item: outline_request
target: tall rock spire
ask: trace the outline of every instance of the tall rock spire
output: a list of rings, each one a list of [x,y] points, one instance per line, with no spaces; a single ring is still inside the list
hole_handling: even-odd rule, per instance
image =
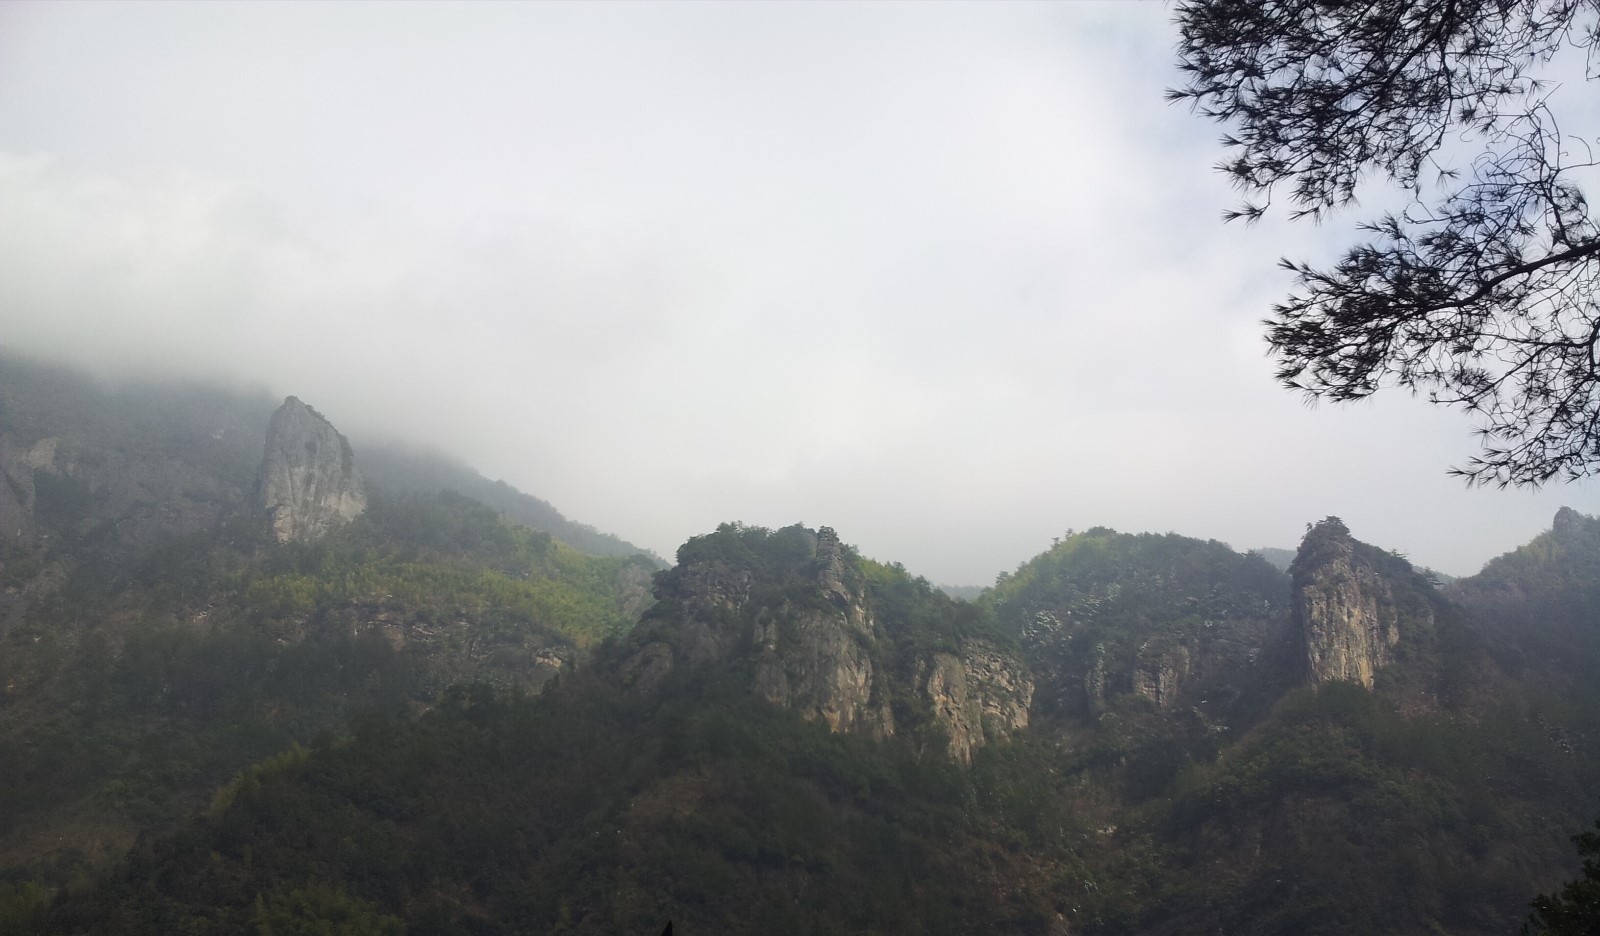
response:
[[[292,395],[287,398],[270,419],[257,489],[258,505],[267,513],[275,537],[281,542],[314,540],[363,513],[367,503],[364,485],[348,441],[321,414]]]
[[[1345,679],[1373,689],[1375,674],[1396,659],[1396,649],[1403,639],[1418,640],[1432,634],[1434,623],[1432,607],[1417,595],[1408,595],[1398,578],[1401,567],[1408,576],[1413,570],[1403,559],[1391,558],[1385,563],[1381,551],[1355,541],[1339,518],[1328,517],[1308,532],[1291,567],[1294,592],[1294,614],[1303,636],[1307,674],[1313,684]]]

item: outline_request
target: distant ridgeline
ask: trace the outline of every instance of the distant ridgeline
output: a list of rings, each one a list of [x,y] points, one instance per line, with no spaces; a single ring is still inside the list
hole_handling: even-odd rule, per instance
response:
[[[597,531],[593,527],[569,520],[547,502],[522,492],[500,480],[489,480],[463,463],[441,454],[394,443],[363,446],[361,460],[363,471],[376,486],[395,492],[422,494],[451,490],[490,506],[511,521],[548,533],[574,548],[597,555],[631,557],[645,554],[663,568],[666,564],[655,554],[610,534]]]
[[[5,362],[0,387],[0,859],[0,933],[655,933],[670,918],[679,933],[1408,934],[1516,932],[1534,895],[1575,874],[1568,839],[1600,810],[1600,520],[1563,509],[1548,533],[1446,587],[1396,554],[1356,540],[1337,517],[1315,524],[1287,564],[1187,537],[1094,530],[1069,535],[968,602],[856,551],[829,528],[725,526],[685,543],[664,572],[651,557],[585,553],[509,518],[544,506],[430,457],[371,458],[308,406],[159,388],[111,393],[54,370]]]
[[[44,363],[0,349],[0,444],[8,454],[7,490],[0,490],[0,532],[13,545],[32,513],[21,506],[31,471],[50,465],[21,466],[59,456],[67,469],[49,472],[64,485],[80,480],[95,487],[102,504],[97,513],[122,525],[151,523],[152,514],[161,514],[161,533],[213,525],[227,514],[244,510],[261,484],[287,484],[294,479],[263,463],[263,441],[274,418],[296,424],[297,433],[277,433],[310,442],[313,429],[344,446],[340,471],[352,470],[353,453],[348,442],[315,410],[291,396],[292,406],[279,406],[265,395],[190,382],[132,381],[109,385],[64,367]],[[566,519],[551,505],[499,481],[491,481],[459,461],[393,443],[363,447],[358,472],[378,495],[434,495],[447,489],[484,503],[511,521],[547,534],[578,550],[598,555],[659,558],[614,536]]]

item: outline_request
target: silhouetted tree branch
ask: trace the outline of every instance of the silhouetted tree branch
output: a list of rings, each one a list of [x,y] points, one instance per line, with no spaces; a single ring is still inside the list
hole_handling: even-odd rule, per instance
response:
[[[1567,882],[1557,894],[1540,896],[1533,901],[1534,912],[1523,931],[1526,936],[1595,936],[1600,933],[1600,822],[1596,822],[1596,831],[1573,836],[1580,855],[1584,856],[1582,877]]]
[[[1573,479],[1600,471],[1600,303],[1600,232],[1579,182],[1597,163],[1584,139],[1563,133],[1536,71],[1563,49],[1596,50],[1600,0],[1376,0],[1361,4],[1290,0],[1197,0],[1178,7],[1180,67],[1189,79],[1168,96],[1231,128],[1222,140],[1232,156],[1220,166],[1251,199],[1223,217],[1254,221],[1283,193],[1290,201],[1290,218],[1321,219],[1331,209],[1352,203],[1364,178],[1384,175],[1413,195],[1408,209],[1361,225],[1368,237],[1327,270],[1285,260],[1298,285],[1264,323],[1281,383],[1321,400],[1362,399],[1384,386],[1400,386],[1477,414],[1483,452],[1455,472],[1473,483],[1536,485],[1558,475]],[[1441,169],[1435,157],[1452,138],[1480,148],[1465,170]]]

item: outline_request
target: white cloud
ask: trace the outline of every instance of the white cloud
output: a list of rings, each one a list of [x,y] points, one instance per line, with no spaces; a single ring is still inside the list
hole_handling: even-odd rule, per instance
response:
[[[1471,452],[1461,419],[1402,398],[1354,409],[1309,411],[1272,384],[1255,323],[1288,284],[1271,266],[1277,255],[1324,256],[1346,228],[1222,228],[1215,218],[1233,197],[1213,172],[1215,130],[1159,100],[1172,75],[1165,7],[1150,5],[337,5],[101,6],[10,4],[0,17],[0,256],[5,342],[103,367],[243,376],[310,399],[342,426],[432,440],[589,522],[664,552],[723,521],[830,523],[867,551],[945,581],[988,581],[1072,527],[1174,530],[1248,545],[1292,545],[1305,521],[1340,512],[1359,535],[1458,573],[1532,535],[1562,502],[1600,512],[1594,485],[1532,493],[1463,492],[1442,470]]]

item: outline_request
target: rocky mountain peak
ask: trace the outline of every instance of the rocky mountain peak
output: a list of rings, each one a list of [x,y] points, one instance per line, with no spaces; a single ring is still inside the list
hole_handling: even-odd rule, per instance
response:
[[[1559,538],[1570,535],[1581,529],[1586,518],[1572,507],[1562,506],[1553,517],[1552,532]]]
[[[849,588],[845,583],[846,571],[840,540],[835,530],[825,526],[818,529],[816,536],[815,557],[812,563],[816,569],[816,581],[823,592],[836,606],[847,607],[852,601],[853,597]]]
[[[948,756],[963,764],[990,738],[1002,738],[1026,727],[1035,683],[1017,656],[984,640],[959,640],[959,646],[927,653],[897,674],[889,662],[896,639],[879,620],[860,563],[832,529],[823,526],[814,533],[798,525],[774,531],[727,523],[715,533],[693,539],[679,553],[679,564],[656,578],[658,603],[646,614],[616,666],[622,682],[638,693],[655,693],[669,674],[684,667],[725,666],[736,660],[749,667],[751,695],[826,724],[830,730],[886,738],[910,726],[897,724],[889,699],[896,691],[920,699],[948,738]]]
[[[1432,631],[1432,611],[1426,607],[1408,608],[1403,615],[1393,574],[1411,569],[1404,559],[1356,541],[1338,517],[1328,517],[1308,530],[1290,570],[1293,584],[1293,613],[1304,643],[1304,660],[1310,682],[1352,681],[1373,689],[1375,673],[1395,660],[1395,650],[1409,630]]]
[[[319,412],[292,395],[274,413],[269,423],[257,490],[258,506],[267,513],[273,533],[279,542],[314,540],[363,513],[367,504],[365,488],[348,441]]]

